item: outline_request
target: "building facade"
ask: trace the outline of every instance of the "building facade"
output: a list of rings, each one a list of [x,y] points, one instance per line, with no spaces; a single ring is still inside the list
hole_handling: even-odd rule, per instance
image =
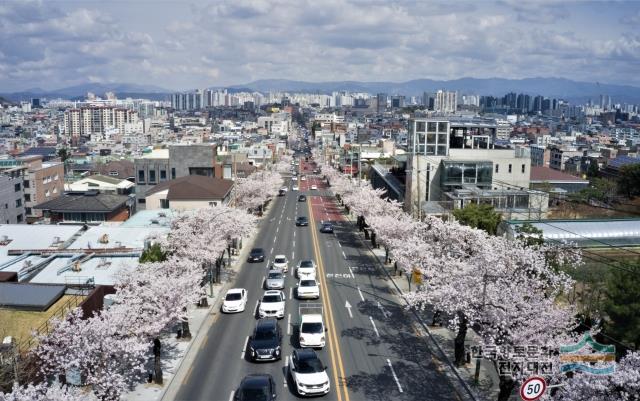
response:
[[[23,177],[20,175],[12,176],[10,175],[0,174],[0,224],[17,224],[25,222],[25,212],[23,186]]]
[[[70,109],[66,110],[64,114],[64,125],[65,133],[77,142],[80,136],[102,135],[107,131],[115,129],[123,136],[126,132],[126,126],[132,124],[138,123],[138,118],[137,111],[128,109],[111,106],[85,106],[85,107]]]

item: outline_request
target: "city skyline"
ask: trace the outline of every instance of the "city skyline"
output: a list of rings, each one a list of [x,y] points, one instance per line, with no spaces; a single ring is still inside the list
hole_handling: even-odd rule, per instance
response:
[[[238,85],[261,79],[282,78],[309,81],[403,81],[422,78],[445,80],[464,77],[501,78],[559,77],[580,81],[640,86],[640,78],[635,73],[640,63],[640,36],[633,28],[640,20],[640,2],[487,2],[480,4],[461,2],[450,5],[440,2],[417,4],[407,2],[363,4],[356,1],[301,5],[283,2],[219,2],[208,4],[168,1],[107,2],[41,1],[7,1],[0,6],[0,93],[39,88],[50,90],[89,82],[110,83],[129,82],[178,90],[201,87]]]

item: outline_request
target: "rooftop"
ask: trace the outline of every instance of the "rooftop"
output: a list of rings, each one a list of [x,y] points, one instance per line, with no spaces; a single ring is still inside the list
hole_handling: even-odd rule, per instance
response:
[[[90,191],[85,192],[67,192],[56,198],[35,206],[34,209],[47,210],[58,212],[71,211],[76,212],[80,211],[87,212],[111,212],[125,205],[128,199],[126,195],[109,194]]]
[[[169,149],[154,149],[148,153],[144,153],[141,157],[143,159],[169,159]]]
[[[588,184],[589,181],[580,178],[563,172],[558,170],[552,169],[548,167],[542,166],[531,166],[530,181],[534,183],[539,182],[563,182],[580,183],[584,183]]]
[[[224,179],[195,175],[190,175],[161,183],[151,188],[144,196],[148,196],[163,191],[168,190],[167,199],[172,200],[198,200],[221,199],[225,198],[230,191],[233,185],[233,181]]]

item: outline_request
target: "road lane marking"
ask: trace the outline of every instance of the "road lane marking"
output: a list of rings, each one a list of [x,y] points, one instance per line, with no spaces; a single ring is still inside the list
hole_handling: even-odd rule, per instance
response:
[[[291,335],[291,315],[289,312],[287,320],[287,335]],[[286,363],[285,361],[285,365],[286,367]]]
[[[295,251],[292,251],[292,260],[295,259]]]
[[[398,389],[400,393],[403,393],[403,389],[393,368],[390,360],[388,359],[387,358],[387,363],[391,371],[393,377],[397,385]]]
[[[234,397],[235,390],[232,390],[230,394],[229,401],[233,401],[233,397]]]
[[[293,299],[293,287],[290,287],[289,295],[289,299]],[[290,318],[290,315],[289,316]]]
[[[249,337],[248,335],[245,340],[243,348],[241,354],[241,360],[244,360],[245,358],[245,353],[248,345]]]
[[[383,307],[379,301],[377,302],[377,306],[380,310],[385,318],[388,318],[388,313],[384,307]]]
[[[354,278],[355,280],[355,276],[353,272],[351,267],[349,266],[348,268],[353,279]]]
[[[273,254],[274,250],[274,249],[272,246],[270,253]],[[274,239],[275,241],[275,238]]]
[[[360,297],[363,302],[365,301],[365,300],[362,293],[361,289],[358,286],[357,289]]]
[[[263,277],[261,283],[260,288],[263,289],[265,288],[265,282],[266,278]]]
[[[348,310],[348,315],[349,313],[350,318],[354,318],[353,317],[351,309],[352,307],[348,301],[348,299],[345,304],[346,309]]]
[[[347,257],[343,249],[342,254],[345,260],[347,259]]]
[[[258,313],[259,300],[257,300],[256,303],[254,310],[254,315],[255,317]]]
[[[372,317],[370,315],[369,317],[370,321],[373,327],[375,333],[377,337],[380,337],[377,327]]]
[[[333,376],[336,387],[338,397],[338,401],[342,401],[344,392],[344,400],[349,401],[349,394],[346,385],[340,386],[346,378],[342,360],[340,346],[336,332],[331,303],[329,301],[328,285],[326,283],[324,266],[322,261],[319,243],[316,230],[311,230],[312,244],[320,272],[320,279],[321,283],[320,290],[322,293],[322,301],[326,315],[326,322],[329,329],[329,345]],[[314,219],[311,203],[307,204],[312,226],[315,226],[315,217]]]

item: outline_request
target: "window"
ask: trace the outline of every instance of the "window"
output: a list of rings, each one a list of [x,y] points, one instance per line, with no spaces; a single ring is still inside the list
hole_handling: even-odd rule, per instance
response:
[[[117,176],[115,177],[119,176],[119,173],[117,171],[109,171],[109,176]]]
[[[509,164],[508,167],[508,173],[512,173],[512,164]]]
[[[209,202],[209,206],[217,206],[217,202]]]
[[[149,173],[149,182],[151,183],[155,183],[156,181],[156,171],[154,170],[150,170]]]
[[[171,168],[171,179],[175,179],[176,177],[176,172],[175,168]]]
[[[426,123],[424,122],[417,122],[416,125],[416,132],[424,132],[426,129]]]
[[[438,125],[438,131],[441,132],[447,133],[447,123],[445,122],[439,122]]]
[[[26,210],[25,211],[26,215],[31,215],[32,213],[32,209],[28,207],[24,209]]]
[[[138,182],[144,183],[145,181],[145,174],[144,170],[139,170],[138,173]]]
[[[160,180],[166,180],[167,177],[166,170],[160,170]]]
[[[5,209],[8,209],[8,203],[5,203]]]
[[[21,189],[21,185],[20,183],[16,183],[14,186],[14,188],[15,192],[19,192]]]
[[[138,198],[138,203],[140,204],[144,204],[146,203],[146,199],[144,198],[140,198],[139,200]]]
[[[521,168],[521,172],[524,174],[525,173],[526,165],[524,164],[522,164]]]
[[[16,199],[15,202],[16,207],[21,207],[22,205],[22,200],[20,199]]]
[[[428,128],[428,132],[435,132],[436,130],[436,123],[434,122],[430,122],[427,124]]]
[[[496,164],[495,167],[495,173],[498,173],[499,171],[499,164]]]
[[[26,179],[23,183],[23,187],[26,188],[30,188],[30,182],[27,180]]]
[[[17,217],[17,223],[21,223],[23,220],[23,216],[22,214],[18,214]]]
[[[26,202],[30,202],[31,201],[31,197],[30,194],[26,194],[25,193],[24,198]]]
[[[168,199],[160,199],[160,207],[163,209],[168,209],[170,208],[169,201]]]

